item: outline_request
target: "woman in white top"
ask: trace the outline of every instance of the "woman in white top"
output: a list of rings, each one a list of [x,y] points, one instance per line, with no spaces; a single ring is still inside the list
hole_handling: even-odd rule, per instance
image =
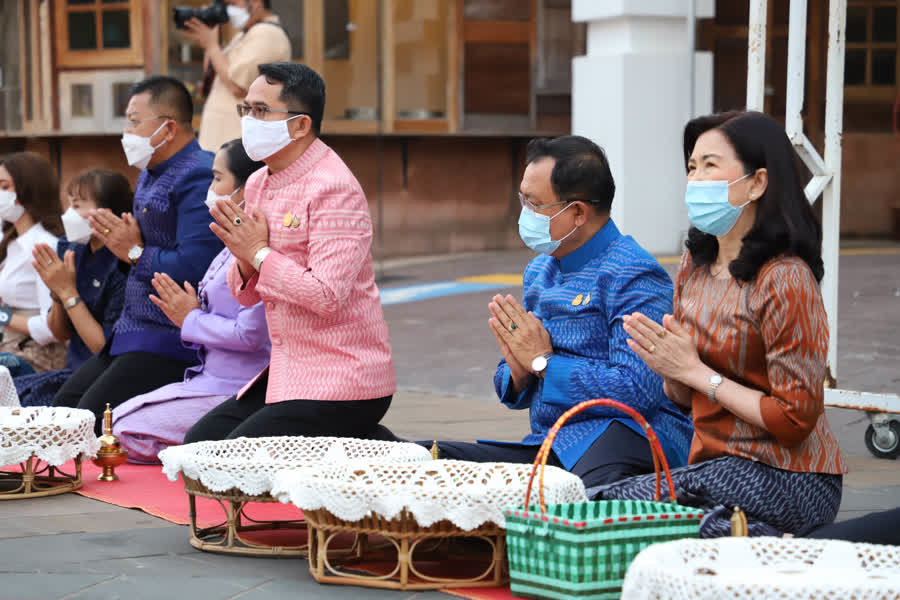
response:
[[[3,236],[0,242],[0,330],[3,336],[0,351],[14,354],[41,370],[61,368],[65,361],[65,346],[54,338],[46,320],[52,304],[50,291],[40,278],[32,263],[34,246],[40,242],[56,248],[58,234],[62,233],[60,197],[58,179],[49,163],[37,154],[22,152],[0,157],[0,214]]]

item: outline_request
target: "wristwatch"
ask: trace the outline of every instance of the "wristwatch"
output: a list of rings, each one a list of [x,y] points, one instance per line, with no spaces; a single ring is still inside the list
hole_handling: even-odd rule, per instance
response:
[[[255,270],[260,271],[263,262],[268,255],[272,250],[270,247],[266,246],[257,251],[252,260],[252,265]]]
[[[712,403],[717,403],[716,396],[716,392],[719,386],[723,381],[723,379],[721,375],[717,373],[713,373],[709,379],[709,384],[708,388],[707,393],[708,400]]]
[[[127,256],[132,265],[135,265],[141,257],[145,247],[138,245],[134,245],[129,251]]]
[[[63,302],[63,305],[66,310],[68,310],[74,307],[83,300],[77,295],[70,298]]]
[[[532,371],[539,377],[543,379],[550,358],[554,355],[550,352],[539,356],[533,359],[531,366]]]

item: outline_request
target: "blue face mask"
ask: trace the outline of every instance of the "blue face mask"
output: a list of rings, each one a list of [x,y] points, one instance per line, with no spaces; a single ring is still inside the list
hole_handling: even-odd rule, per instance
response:
[[[549,255],[556,251],[562,242],[575,231],[576,227],[568,234],[559,240],[553,240],[550,231],[550,221],[573,205],[571,203],[551,217],[537,213],[524,206],[523,205],[518,223],[520,236],[523,242],[531,249],[537,252]]]
[[[726,235],[734,227],[744,208],[750,201],[739,206],[732,205],[729,201],[728,188],[732,185],[751,175],[747,174],[733,182],[721,181],[688,181],[687,186],[685,200],[687,206],[690,223],[702,232],[719,237]]]

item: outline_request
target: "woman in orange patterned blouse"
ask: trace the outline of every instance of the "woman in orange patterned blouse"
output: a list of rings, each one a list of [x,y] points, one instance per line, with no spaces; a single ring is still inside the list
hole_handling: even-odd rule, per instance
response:
[[[844,462],[824,412],[824,385],[829,334],[825,310],[818,286],[824,271],[821,256],[821,229],[803,192],[796,156],[783,128],[774,119],[757,112],[732,112],[693,119],[684,130],[684,151],[688,171],[686,201],[692,225],[675,284],[674,311],[659,324],[638,313],[625,318],[630,347],[664,380],[667,396],[692,416],[695,430],[687,466],[673,471],[680,503],[705,508],[701,537],[727,536],[732,508],[738,505],[747,513],[750,535],[801,535],[834,519],[840,503]],[[649,498],[654,482],[642,475],[598,490],[604,498]]]

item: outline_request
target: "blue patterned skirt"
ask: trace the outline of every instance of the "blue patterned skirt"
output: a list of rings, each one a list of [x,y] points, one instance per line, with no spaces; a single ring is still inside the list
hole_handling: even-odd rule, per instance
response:
[[[72,369],[66,369],[17,376],[13,380],[22,406],[50,406],[57,392],[73,373]]]
[[[842,475],[791,472],[747,459],[731,456],[727,456],[672,470],[678,503],[703,509],[705,513],[700,529],[700,535],[705,538],[728,536],[731,530],[730,519],[734,506],[739,506],[747,515],[749,536],[780,536],[787,532],[800,537],[815,528],[832,522],[837,514],[842,496]],[[595,499],[652,499],[655,491],[655,474],[629,478],[616,483],[589,489],[588,496]]]

